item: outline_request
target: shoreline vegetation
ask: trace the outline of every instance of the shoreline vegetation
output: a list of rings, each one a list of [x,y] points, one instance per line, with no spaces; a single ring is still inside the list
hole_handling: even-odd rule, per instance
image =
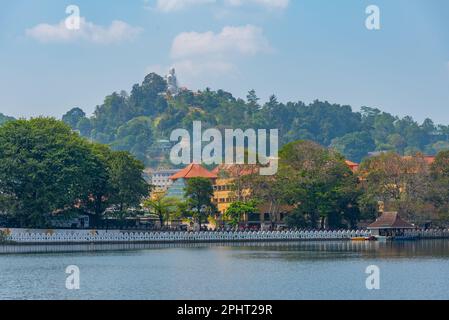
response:
[[[107,146],[91,142],[81,137],[62,122],[51,118],[34,118],[36,119],[11,121],[0,127],[0,197],[0,226],[51,229],[54,218],[71,219],[84,215],[89,217],[91,228],[107,228],[111,221],[124,222],[128,219],[143,217],[159,220],[162,227],[173,221],[180,221],[199,224],[215,222],[215,228],[222,229],[224,225],[237,230],[247,216],[258,211],[261,204],[267,204],[270,208],[268,221],[272,221],[272,230],[276,229],[280,212],[285,209],[283,224],[290,228],[309,229],[357,229],[361,221],[373,222],[377,217],[379,211],[397,211],[407,220],[419,227],[446,227],[448,223],[449,193],[449,152],[441,152],[435,157],[426,157],[420,154],[404,157],[394,153],[384,153],[365,159],[355,171],[347,165],[344,157],[336,151],[308,141],[298,141],[285,145],[280,152],[279,169],[277,175],[268,177],[253,174],[237,175],[229,187],[236,200],[224,214],[217,212],[212,199],[214,192],[211,180],[203,178],[195,178],[187,180],[184,199],[154,198],[151,194],[152,188],[143,178],[143,164],[125,151],[113,151]]]
[[[418,228],[446,228],[449,224],[449,150],[449,127],[435,125],[428,119],[421,126],[408,117],[401,119],[375,109],[363,108],[361,113],[353,112],[351,108],[317,101],[310,105],[299,103],[281,103],[273,96],[266,104],[260,104],[255,92],[249,92],[247,100],[237,99],[227,92],[206,90],[195,92],[184,90],[175,95],[168,93],[166,80],[155,74],[149,74],[141,85],[135,85],[129,95],[123,92],[106,97],[104,104],[97,107],[93,117],[87,118],[83,111],[75,108],[63,117],[63,121],[45,117],[15,120],[3,117],[0,127],[0,226],[51,229],[55,219],[72,219],[87,215],[90,228],[112,228],[110,221],[123,226],[130,220],[142,217],[150,221],[158,221],[162,230],[175,221],[202,229],[206,223],[220,229],[229,227],[235,230],[244,228],[249,216],[260,214],[274,231],[280,227],[328,230],[359,228],[375,220],[380,212],[395,211]],[[169,166],[166,147],[161,149],[159,143],[175,128],[191,128],[192,121],[201,121],[205,128],[252,128],[257,129],[278,128],[280,135],[279,169],[276,175],[265,177],[255,174],[231,176],[228,191],[229,208],[221,212],[216,208],[213,180],[199,177],[186,180],[184,199],[155,198],[152,188],[144,179],[143,170],[153,165]],[[348,166],[348,160],[363,160],[356,171]],[[238,172],[252,171],[243,164]],[[437,155],[428,158],[427,153]]]

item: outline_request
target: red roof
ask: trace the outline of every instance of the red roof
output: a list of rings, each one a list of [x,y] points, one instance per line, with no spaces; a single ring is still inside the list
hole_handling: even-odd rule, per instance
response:
[[[435,156],[425,156],[424,158],[425,162],[429,165],[431,165],[435,162],[436,158]]]
[[[183,179],[198,178],[198,177],[212,179],[216,179],[217,175],[209,171],[202,166],[198,164],[191,164],[185,168],[169,178],[172,180],[177,180],[183,178]]]
[[[378,218],[375,222],[368,226],[368,229],[415,229],[415,227],[411,224],[405,221],[401,218],[397,212],[384,212],[381,217]]]
[[[353,161],[346,160],[345,162],[348,167],[352,170],[354,171],[358,170],[359,166],[359,164],[357,163],[351,162]]]
[[[352,167],[359,166],[359,164],[351,161],[349,160],[347,160],[345,161],[348,166]]]

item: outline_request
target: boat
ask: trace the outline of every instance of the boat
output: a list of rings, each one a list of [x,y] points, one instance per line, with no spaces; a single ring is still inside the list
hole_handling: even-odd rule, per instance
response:
[[[366,237],[367,236],[363,237],[353,237],[352,236],[351,241],[376,241],[376,238],[372,236]]]
[[[365,237],[353,237],[352,236],[351,241],[367,241],[367,238]]]

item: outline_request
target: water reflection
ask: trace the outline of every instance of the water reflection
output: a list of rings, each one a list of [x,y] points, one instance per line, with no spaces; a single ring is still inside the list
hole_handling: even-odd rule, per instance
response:
[[[447,299],[449,283],[449,240],[428,240],[415,242],[393,243],[357,242],[297,242],[275,243],[197,244],[151,244],[35,246],[0,246],[0,299],[196,299],[242,300],[301,299]],[[370,265],[377,265],[381,270],[381,291],[366,290],[366,268]],[[65,283],[67,275],[65,271],[68,265],[77,265],[81,271],[81,290],[66,290]]]
[[[382,243],[376,242],[352,242],[348,241],[334,242],[279,242],[275,243],[267,242],[231,243],[185,244],[90,244],[68,245],[0,245],[0,254],[53,253],[94,252],[152,250],[182,248],[216,248],[233,250],[237,257],[242,253],[246,259],[271,258],[281,257],[285,259],[296,259],[306,255],[308,259],[363,258],[445,258],[449,257],[449,240],[424,240],[423,241]]]

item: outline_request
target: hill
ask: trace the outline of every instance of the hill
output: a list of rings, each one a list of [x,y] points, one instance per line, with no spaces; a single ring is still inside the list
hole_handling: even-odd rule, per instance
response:
[[[408,117],[400,118],[375,108],[362,107],[360,112],[354,112],[351,107],[317,100],[307,105],[301,101],[281,103],[274,95],[270,97],[268,102],[261,104],[254,90],[250,91],[245,99],[236,98],[230,93],[223,90],[212,91],[208,88],[195,92],[184,89],[174,96],[167,92],[167,83],[162,76],[152,73],[147,75],[141,84],[135,84],[129,94],[124,91],[119,93],[115,92],[105,98],[103,104],[97,106],[93,115],[88,118],[81,108],[74,108],[64,115],[63,120],[84,136],[99,142],[111,145],[113,149],[129,151],[144,162],[148,166],[156,166],[166,160],[167,153],[164,144],[174,129],[181,128],[190,129],[194,120],[202,120],[203,127],[230,128],[278,129],[282,145],[299,139],[312,140],[322,145],[336,148],[350,160],[358,162],[370,152],[392,150],[405,155],[420,152],[431,155],[445,149],[449,149],[449,126],[437,125],[428,118],[421,124]]]
[[[13,117],[5,116],[4,114],[0,113],[0,126],[4,124],[5,122],[10,121],[15,119]]]

